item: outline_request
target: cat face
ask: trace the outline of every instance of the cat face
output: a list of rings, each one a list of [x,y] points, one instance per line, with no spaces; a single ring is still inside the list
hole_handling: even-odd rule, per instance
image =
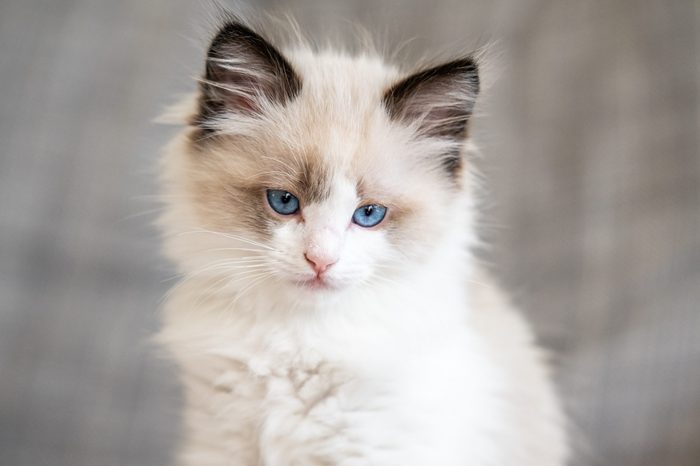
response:
[[[232,286],[254,286],[259,283],[316,294],[380,284],[425,261],[455,217],[455,209],[461,208],[463,173],[462,147],[478,84],[476,65],[469,57],[403,77],[377,58],[297,51],[285,56],[242,23],[230,22],[218,33],[209,50],[206,73],[201,83],[197,113],[192,117],[184,172],[185,186],[201,230],[219,238],[220,249],[214,257],[231,276]]]

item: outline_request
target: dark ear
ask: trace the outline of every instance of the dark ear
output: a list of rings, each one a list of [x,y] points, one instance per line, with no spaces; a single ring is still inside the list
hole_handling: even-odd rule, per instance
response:
[[[383,100],[386,108],[391,118],[409,124],[416,124],[422,135],[460,140],[466,138],[467,123],[471,115],[479,90],[478,66],[472,58],[467,57],[417,72],[392,86],[385,94]]]
[[[196,123],[203,125],[214,117],[223,113],[238,113],[248,115],[260,114],[268,103],[283,104],[294,98],[301,90],[301,81],[288,62],[279,51],[262,37],[238,21],[230,21],[222,27],[213,40],[208,51],[205,74],[200,86],[201,91],[199,116]]]

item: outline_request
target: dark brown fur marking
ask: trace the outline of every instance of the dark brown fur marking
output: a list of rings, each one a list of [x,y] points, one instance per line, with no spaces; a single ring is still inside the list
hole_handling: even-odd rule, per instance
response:
[[[392,86],[384,95],[383,102],[388,114],[392,119],[408,123],[425,115],[427,122],[422,129],[427,136],[445,138],[461,141],[467,137],[467,125],[473,109],[475,99],[479,91],[479,80],[477,64],[470,56],[415,73]],[[456,176],[463,166],[462,153],[456,150],[442,155],[442,164],[452,176]],[[431,99],[440,102],[445,99],[444,95],[453,92],[457,88],[460,92],[455,94],[465,96],[464,100],[457,100],[453,103],[430,106]],[[431,124],[431,121],[445,121],[441,124]],[[425,105],[415,104],[422,101],[429,102]],[[469,89],[458,89],[464,85]]]
[[[200,85],[199,111],[191,123],[201,127],[204,132],[212,130],[206,126],[208,121],[220,114],[233,111],[252,113],[259,111],[256,99],[234,94],[218,87],[218,85],[247,89],[253,95],[257,92],[261,92],[263,96],[273,102],[283,104],[295,98],[301,90],[302,82],[290,64],[278,50],[261,36],[237,20],[230,20],[220,30],[211,43],[208,53],[204,78]],[[265,75],[265,79],[256,80],[253,76],[223,67],[216,60],[239,59],[242,67],[248,67],[258,73]]]

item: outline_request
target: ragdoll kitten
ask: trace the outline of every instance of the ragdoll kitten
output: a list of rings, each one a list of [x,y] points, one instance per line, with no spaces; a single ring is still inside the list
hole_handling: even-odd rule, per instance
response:
[[[476,264],[468,249],[474,238],[474,185],[468,151],[468,124],[479,89],[478,65],[471,56],[407,73],[368,53],[355,56],[298,46],[283,52],[238,20],[228,20],[211,42],[196,102],[181,116],[187,125],[168,148],[163,167],[167,210],[162,219],[167,252],[185,278],[168,296],[160,341],[177,360],[186,392],[185,431],[179,462],[190,465],[294,466],[562,466],[567,455],[563,417],[543,359],[525,322]]]

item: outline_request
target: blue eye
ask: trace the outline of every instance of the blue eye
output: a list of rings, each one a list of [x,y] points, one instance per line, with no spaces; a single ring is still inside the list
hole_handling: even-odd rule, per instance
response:
[[[377,204],[370,204],[359,207],[353,214],[353,222],[360,226],[369,228],[379,224],[384,218],[386,214],[387,208]]]
[[[282,215],[290,215],[296,213],[299,209],[299,199],[287,191],[269,189],[271,190],[267,190],[267,199],[269,204],[274,211]]]

